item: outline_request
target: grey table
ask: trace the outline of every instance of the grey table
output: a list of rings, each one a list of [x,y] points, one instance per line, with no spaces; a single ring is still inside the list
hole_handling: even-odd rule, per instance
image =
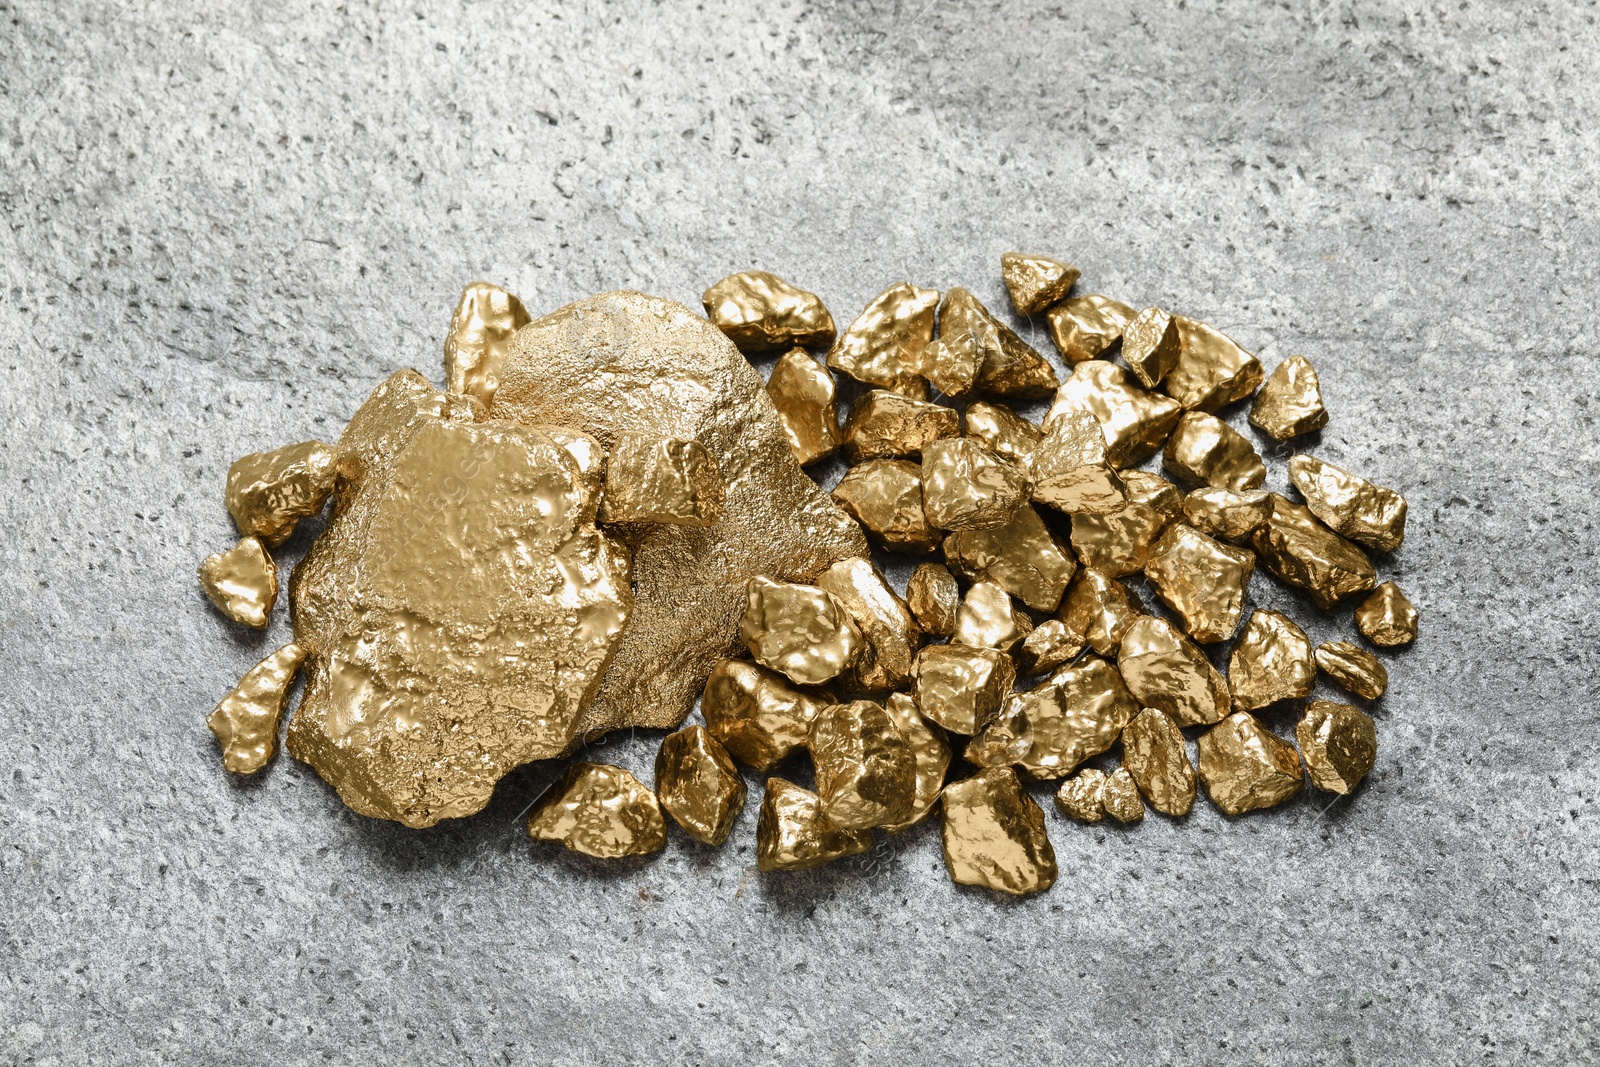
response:
[[[891,4],[238,4],[0,1],[0,425],[0,1061],[8,1063],[1197,1063],[1592,1062],[1597,1052],[1596,568],[1597,120],[1595,6],[1377,3]],[[352,816],[310,770],[283,756],[256,782],[229,782],[202,719],[239,673],[289,634],[282,610],[265,638],[242,636],[203,603],[193,567],[233,537],[219,498],[227,464],[240,453],[336,432],[380,377],[409,364],[438,379],[441,340],[458,287],[477,276],[505,283],[538,312],[599,290],[631,286],[693,303],[702,286],[735,269],[764,266],[818,291],[845,321],[890,281],[967,285],[999,308],[998,256],[1010,247],[1063,255],[1084,268],[1084,287],[1212,320],[1271,363],[1299,351],[1318,362],[1333,418],[1316,451],[1409,495],[1410,537],[1385,567],[1419,602],[1424,637],[1391,664],[1377,771],[1353,802],[1309,794],[1280,811],[1229,821],[1202,801],[1189,819],[1092,830],[1048,816],[1064,874],[1052,893],[1016,904],[949,884],[931,825],[814,875],[754,874],[752,805],[723,851],[674,844],[655,861],[604,868],[525,841],[515,817],[553,771],[520,771],[480,816],[422,834]],[[644,772],[656,740],[639,735],[603,750]],[[1351,632],[1341,616],[1306,617],[1317,640]],[[1257,602],[1288,602],[1263,575]]]

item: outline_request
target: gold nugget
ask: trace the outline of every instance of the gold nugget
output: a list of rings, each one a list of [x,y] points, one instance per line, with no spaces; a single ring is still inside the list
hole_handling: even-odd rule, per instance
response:
[[[824,817],[818,796],[782,778],[774,776],[768,779],[757,825],[757,867],[762,872],[805,870],[823,866],[837,859],[866,851],[872,844],[872,830],[839,829]]]
[[[1335,532],[1361,545],[1383,552],[1393,552],[1403,543],[1407,504],[1401,494],[1351,474],[1332,464],[1305,454],[1293,456],[1289,463],[1290,480],[1305,498],[1309,509]]]
[[[1124,729],[1122,736],[1123,768],[1137,785],[1138,790],[1154,809],[1167,815],[1182,816],[1190,811],[1195,795],[1196,783],[1195,772],[1189,758],[1185,740],[1178,727],[1165,713],[1154,708],[1144,708]]]
[[[967,406],[964,418],[966,435],[979,441],[996,454],[1019,463],[1025,463],[1027,458],[1044,437],[1043,432],[1031,422],[1018,415],[1010,408],[1002,404],[983,401],[975,401]]]
[[[1105,813],[1121,823],[1128,824],[1141,822],[1145,814],[1145,807],[1137,784],[1126,766],[1118,768],[1106,778],[1101,791],[1101,801]]]
[[[1325,642],[1315,650],[1315,660],[1318,669],[1341,687],[1366,700],[1377,700],[1385,693],[1388,681],[1386,669],[1375,656],[1351,642]]]
[[[1303,783],[1299,756],[1294,747],[1277,737],[1248,712],[1238,710],[1200,737],[1198,773],[1212,802],[1228,815],[1234,816],[1275,806],[1299,793]]]
[[[1179,616],[1185,628],[1194,641],[1204,644],[1226,640],[1235,632],[1242,612],[1245,593],[1256,560],[1251,552],[1215,541],[1186,524],[1173,523],[1154,546],[1144,573],[1161,599]]]
[[[827,357],[828,366],[864,383],[919,399],[926,398],[926,385],[923,379],[927,349],[933,338],[936,309],[940,300],[939,290],[925,289],[903,282],[891,287],[872,300],[858,317],[837,339]]]
[[[1030,476],[1024,467],[991,451],[972,438],[960,437],[928,442],[922,453],[922,484],[924,508],[930,525],[943,530],[993,529],[1007,524],[1028,496]]]
[[[464,288],[450,322],[444,345],[444,375],[446,392],[473,397],[486,406],[490,404],[498,387],[505,354],[516,331],[532,320],[517,296],[487,282],[472,282]]]
[[[1094,656],[1078,665],[1061,671],[1032,691],[1010,697],[1004,709],[969,743],[964,756],[978,766],[1014,763],[1036,779],[1054,779],[1070,773],[1085,760],[1110,748],[1139,709],[1112,665]]]
[[[1197,411],[1188,411],[1181,417],[1167,443],[1163,456],[1163,470],[1176,481],[1190,489],[1203,485],[1242,491],[1258,488],[1265,480],[1266,468],[1248,439],[1212,415]]]
[[[607,462],[604,494],[599,511],[599,521],[610,523],[645,522],[705,527],[719,521],[725,497],[725,482],[718,463],[698,441],[632,433],[618,434]]]
[[[1081,562],[1112,577],[1121,577],[1142,570],[1156,541],[1170,522],[1184,520],[1183,497],[1177,488],[1158,475],[1134,470],[1121,472],[1126,501],[1122,508],[1103,515],[1073,514],[1071,518],[1071,543]]]
[[[1182,336],[1182,352],[1176,365],[1163,381],[1163,389],[1187,410],[1215,411],[1251,396],[1262,383],[1264,373],[1259,360],[1221,332],[1202,322],[1182,316],[1173,316]]]
[[[655,783],[661,807],[695,840],[711,845],[721,845],[727,838],[746,801],[747,792],[744,780],[725,748],[701,725],[692,725],[663,738],[655,764]]]
[[[920,713],[912,697],[903,693],[890,694],[883,707],[906,738],[915,759],[916,777],[914,796],[910,814],[903,822],[887,825],[883,828],[895,833],[924,821],[938,802],[951,757],[951,751],[941,731],[927,722]]]
[[[1200,649],[1190,642],[1166,620],[1150,616],[1141,616],[1128,627],[1123,636],[1118,656],[1118,667],[1129,690],[1143,707],[1162,710],[1182,726],[1208,725],[1221,720],[1231,709],[1231,696],[1226,681]]]
[[[1153,389],[1174,369],[1182,352],[1182,338],[1177,324],[1169,314],[1156,306],[1140,311],[1124,328],[1122,354],[1134,376],[1145,389]]]
[[[202,589],[213,604],[232,621],[257,629],[266,629],[278,591],[277,567],[258,537],[245,537],[229,550],[209,556],[200,565],[198,573]]]
[[[1284,614],[1267,609],[1258,609],[1252,614],[1231,654],[1228,673],[1234,709],[1246,711],[1258,709],[1279,701],[1304,697],[1310,694],[1316,670],[1311,644],[1304,631]]]
[[[830,455],[839,447],[841,438],[834,380],[826,369],[802,349],[796,347],[777,359],[767,384],[767,392],[775,407],[797,461],[805,466]]]
[[[800,685],[818,685],[838,676],[855,662],[863,643],[860,631],[837,598],[815,586],[778,582],[757,575],[748,583],[747,606],[739,628],[739,636],[758,663],[781,672]]]
[[[935,439],[959,437],[959,416],[955,410],[941,405],[913,399],[885,390],[875,389],[860,397],[853,405],[843,431],[844,439],[843,451],[847,462],[854,464],[866,460],[889,457],[920,457],[923,447]]]
[[[633,775],[620,767],[581,761],[573,764],[562,779],[527,817],[526,829],[533,840],[556,842],[573,852],[605,860],[648,854],[666,847],[666,826],[656,795]]]
[[[607,455],[596,439],[584,433],[563,427],[535,427],[564,451],[571,460],[578,476],[577,486],[583,497],[579,510],[585,521],[591,523],[596,520],[605,484]],[[619,561],[626,558],[626,553],[618,553]]]
[[[1044,422],[1046,433],[1069,410],[1083,410],[1094,416],[1099,423],[1107,445],[1107,460],[1117,469],[1134,466],[1156,453],[1166,441],[1183,410],[1176,401],[1129,384],[1122,368],[1103,360],[1089,360],[1075,365],[1071,377],[1059,389]]]
[[[914,570],[907,583],[907,603],[922,631],[931,635],[948,637],[954,632],[957,612],[960,605],[960,589],[955,579],[943,565],[932,563],[923,563]]]
[[[1058,619],[1048,619],[1026,635],[1019,650],[1019,659],[1028,674],[1044,674],[1052,671],[1076,658],[1086,646],[1086,637],[1069,628]]]
[[[1270,493],[1260,490],[1236,491],[1224,488],[1206,487],[1191,492],[1183,499],[1183,509],[1187,521],[1201,532],[1216,539],[1234,542],[1246,540],[1270,519],[1273,507]]]
[[[1087,294],[1071,298],[1047,310],[1047,323],[1052,340],[1066,362],[1072,364],[1095,359],[1120,340],[1127,325],[1134,315],[1134,309],[1123,303],[1099,294]]]
[[[1376,570],[1361,548],[1325,527],[1308,509],[1272,493],[1273,511],[1267,522],[1252,535],[1250,543],[1268,571],[1286,584],[1307,590],[1319,608],[1326,611],[1350,595],[1372,589],[1376,580]]]
[[[975,885],[1018,896],[1042,892],[1053,886],[1058,873],[1055,857],[1045,828],[1043,812],[1022,787],[1014,771],[1007,767],[984,769],[974,776],[945,786],[943,797],[942,841],[947,870],[956,884]]]
[[[779,350],[794,346],[827,347],[835,341],[835,324],[827,309],[815,294],[795,287],[768,271],[752,270],[730,275],[715,283],[702,294],[702,302],[708,318],[743,352],[758,353]]]
[[[1079,269],[1051,258],[1006,251],[1001,258],[1002,279],[1018,315],[1031,316],[1043,312],[1064,299],[1080,276]]]
[[[1085,768],[1061,783],[1054,796],[1056,806],[1063,815],[1078,822],[1092,824],[1100,822],[1104,817],[1103,790],[1108,777],[1105,772],[1094,768]]]
[[[277,650],[249,670],[234,689],[218,704],[207,719],[208,726],[222,746],[224,766],[229,772],[251,775],[262,769],[275,755],[278,747],[278,727],[293,682],[307,656],[306,650],[292,642]]]
[[[1383,582],[1355,610],[1355,620],[1358,628],[1366,638],[1381,647],[1397,647],[1406,645],[1415,640],[1418,630],[1418,616],[1415,608],[1394,582]]]
[[[816,586],[837,598],[862,635],[863,645],[854,662],[842,677],[843,688],[851,691],[871,693],[904,688],[910,684],[914,659],[922,643],[922,634],[907,605],[892,589],[872,562],[862,557],[853,557],[835,564],[815,579]]]
[[[990,530],[953,532],[944,540],[943,551],[949,566],[970,581],[991,580],[1036,611],[1054,611],[1077,568],[1070,554],[1059,545],[1033,507],[1025,503],[1005,526]]]
[[[826,707],[815,721],[810,745],[822,813],[830,825],[843,829],[864,829],[903,822],[912,815],[917,787],[917,763],[907,738],[881,704],[860,700]]]
[[[1376,759],[1377,741],[1373,720],[1362,711],[1349,705],[1323,700],[1309,702],[1296,730],[1296,735],[1313,783],[1317,788],[1343,795],[1352,793],[1373,767]]]
[[[1044,357],[998,320],[969,291],[958,287],[948,291],[939,312],[940,335],[945,345],[973,353],[958,360],[960,373],[952,375],[946,372],[934,383],[953,397],[975,392],[986,395],[1025,398],[1038,398],[1050,395],[1059,385],[1055,370]],[[962,379],[974,364],[976,373],[969,387]]]
[[[1092,568],[1084,567],[1079,573],[1061,605],[1059,618],[1070,631],[1083,635],[1089,645],[1102,656],[1115,655],[1128,628],[1140,614],[1140,605],[1136,595],[1119,582]]]
[[[914,670],[913,698],[925,717],[954,734],[973,735],[1000,710],[1015,681],[1015,666],[1011,657],[995,649],[955,644],[925,646],[919,653]]]
[[[701,704],[708,730],[733,756],[756,771],[769,771],[794,751],[808,745],[812,724],[823,708],[834,702],[826,693],[814,694],[795,688],[778,672],[744,661],[724,660],[717,662],[705,686]]]
[[[922,469],[918,463],[904,460],[872,460],[848,469],[833,491],[832,498],[880,543],[890,549],[918,554],[928,552],[938,544],[941,535],[928,522],[924,507]]]
[[[1328,422],[1328,414],[1322,400],[1317,373],[1308,359],[1300,355],[1293,355],[1279,364],[1256,395],[1249,417],[1251,422],[1277,440],[1282,441],[1323,428]]]
[[[1118,511],[1126,505],[1126,494],[1123,481],[1108,461],[1106,443],[1096,419],[1087,412],[1071,408],[1052,421],[1045,437],[1029,456],[1029,470],[1033,483],[1033,499],[1071,514],[1105,515]]]
[[[317,440],[241,457],[231,465],[227,476],[226,505],[242,536],[259,536],[268,546],[277,546],[289,538],[300,519],[319,513],[334,488],[338,455],[333,449]]]
[[[1010,595],[1001,587],[991,582],[983,581],[972,584],[958,609],[954,632],[951,639],[953,643],[1009,651],[1021,641],[1024,635],[1018,627],[1015,612]]]

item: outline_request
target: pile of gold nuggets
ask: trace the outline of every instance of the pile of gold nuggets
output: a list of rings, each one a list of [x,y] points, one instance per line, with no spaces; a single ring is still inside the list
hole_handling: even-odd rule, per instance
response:
[[[1387,672],[1371,651],[1341,640],[1315,646],[1287,614],[1243,608],[1256,563],[1327,611],[1352,602],[1359,633],[1383,649],[1414,640],[1417,613],[1393,582],[1380,583],[1368,552],[1392,553],[1403,539],[1407,504],[1399,494],[1302,452],[1288,462],[1300,503],[1261,489],[1267,470],[1251,441],[1214,414],[1249,399],[1251,424],[1281,443],[1328,422],[1313,364],[1296,354],[1266,376],[1257,358],[1204,322],[1073,290],[1080,271],[1050,258],[1006,253],[1002,277],[1019,316],[1043,316],[1068,378],[968,292],[897,284],[876,297],[841,334],[820,299],[762,270],[732,275],[704,292],[704,313],[632,291],[600,294],[533,321],[515,296],[484,282],[466,288],[447,332],[442,392],[413,369],[396,372],[360,407],[334,446],[312,441],[238,459],[228,472],[226,502],[243,540],[200,565],[204,592],[234,622],[266,628],[280,585],[271,551],[332,500],[324,525],[288,582],[295,640],[253,667],[208,718],[229,771],[252,775],[272,760],[291,686],[303,669],[306,683],[285,742],[358,812],[420,828],[482,810],[502,776],[528,761],[566,757],[612,730],[664,729],[652,788],[620,767],[579,760],[530,809],[528,834],[598,858],[647,854],[666,846],[666,813],[695,841],[721,845],[747,800],[742,766],[768,775],[755,836],[761,871],[817,868],[940,813],[945,864],[953,881],[1021,895],[1048,890],[1058,874],[1044,814],[1023,783],[1055,780],[1060,814],[1083,823],[1189,813],[1199,783],[1230,817],[1279,805],[1310,783],[1335,795],[1354,792],[1376,761],[1374,720],[1352,703],[1306,701],[1290,743],[1254,714],[1309,697],[1318,673],[1364,702],[1383,696]],[[874,560],[873,548],[914,562],[902,597]],[[832,455],[848,467],[829,495],[802,468]],[[815,790],[779,775],[802,749],[809,753]],[[1138,574],[1166,610],[1149,614],[1123,579]],[[1203,648],[1234,640],[1224,676]],[[850,378],[848,418],[840,425],[836,373]],[[1041,425],[1007,405],[1048,400]],[[775,358],[766,381],[747,357]],[[1137,468],[1160,453],[1162,476]],[[703,724],[683,725],[698,701]]]

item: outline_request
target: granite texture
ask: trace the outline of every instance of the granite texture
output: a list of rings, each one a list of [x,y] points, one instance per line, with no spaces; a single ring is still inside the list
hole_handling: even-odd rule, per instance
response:
[[[1583,1063],[1600,1058],[1600,808],[1596,808],[1596,482],[1600,101],[1594,4],[1389,3],[857,4],[240,3],[0,0],[0,530],[0,1064],[297,1063]],[[422,833],[350,814],[310,770],[283,756],[255,782],[230,782],[202,719],[242,671],[289,635],[282,607],[265,637],[239,632],[203,601],[193,568],[233,537],[220,495],[232,457],[337,430],[378,380],[408,364],[439,380],[441,341],[459,286],[481,276],[517,291],[535,315],[595,291],[631,286],[692,303],[703,286],[734,269],[766,267],[822,295],[842,325],[888,282],[967,286],[1001,309],[998,257],[1011,247],[1066,257],[1084,269],[1083,287],[1207,318],[1273,362],[1297,351],[1317,361],[1333,421],[1312,448],[1410,496],[1409,541],[1382,565],[1419,603],[1424,636],[1389,663],[1376,774],[1351,801],[1309,794],[1282,810],[1229,821],[1203,800],[1189,819],[1087,829],[1048,815],[1063,874],[1052,893],[1017,903],[950,885],[930,825],[814,874],[756,874],[753,802],[722,851],[674,840],[659,858],[604,866],[527,842],[516,819],[558,769],[540,764],[511,776],[483,815]],[[1319,641],[1354,631],[1257,576],[1255,600],[1292,609]],[[589,751],[647,775],[657,737],[639,733]]]

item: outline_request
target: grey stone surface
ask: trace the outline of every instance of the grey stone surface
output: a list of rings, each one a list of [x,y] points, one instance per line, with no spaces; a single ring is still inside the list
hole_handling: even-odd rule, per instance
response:
[[[1594,4],[1386,3],[879,4],[193,3],[0,0],[0,422],[0,1063],[52,1063],[1576,1063],[1598,1058],[1596,595],[1597,123]],[[283,756],[254,783],[228,780],[202,718],[245,668],[289,635],[282,607],[266,637],[241,635],[203,602],[193,567],[232,538],[220,490],[235,455],[313,436],[331,438],[375,382],[405,364],[438,378],[441,338],[459,285],[482,276],[517,290],[535,312],[622,285],[688,301],[725,272],[760,265],[820,292],[843,322],[890,281],[967,285],[999,308],[998,255],[1011,247],[1064,255],[1084,268],[1084,287],[1210,319],[1272,362],[1301,351],[1318,363],[1334,420],[1315,449],[1410,496],[1409,541],[1381,566],[1418,600],[1425,634],[1413,650],[1390,657],[1377,772],[1353,801],[1308,795],[1282,810],[1228,821],[1203,801],[1188,820],[1089,830],[1049,816],[1064,875],[1052,893],[1017,904],[951,886],[928,825],[830,870],[779,878],[753,872],[753,805],[721,852],[675,840],[658,860],[603,867],[528,844],[515,821],[555,768],[520,771],[481,816],[421,833],[351,815],[308,769]],[[1319,640],[1352,632],[1347,615],[1320,617],[1258,576],[1257,602],[1290,605]],[[656,738],[639,736],[597,750],[647,772]]]

